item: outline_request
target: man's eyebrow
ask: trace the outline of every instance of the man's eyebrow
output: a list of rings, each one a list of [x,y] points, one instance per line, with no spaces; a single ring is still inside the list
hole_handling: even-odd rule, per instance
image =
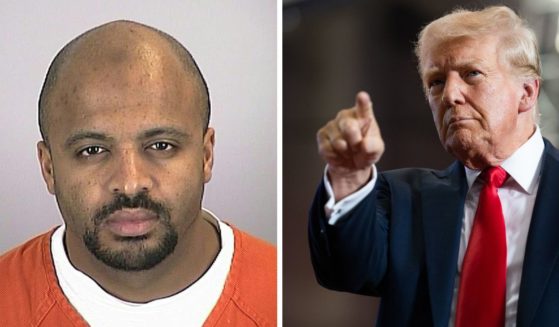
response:
[[[467,60],[458,61],[454,61],[450,64],[454,67],[464,68],[465,67],[480,66],[481,68],[485,68],[486,66],[486,61],[482,59],[469,59]],[[442,68],[435,66],[431,66],[433,67],[429,67],[423,71],[422,78],[428,77],[439,74],[445,71],[445,68],[441,69]]]
[[[437,74],[441,72],[442,71],[438,68],[434,68],[432,67],[423,71],[423,76],[421,77],[425,77]]]
[[[91,139],[103,141],[109,141],[113,139],[113,138],[108,136],[105,134],[97,132],[89,131],[81,131],[76,133],[71,136],[66,140],[65,145],[66,147],[70,147],[72,146],[78,142],[85,139]]]
[[[173,127],[156,127],[158,128],[153,128],[145,131],[140,134],[140,139],[145,139],[163,135],[168,136],[174,137],[182,139],[190,138],[190,134],[187,133],[179,130]]]

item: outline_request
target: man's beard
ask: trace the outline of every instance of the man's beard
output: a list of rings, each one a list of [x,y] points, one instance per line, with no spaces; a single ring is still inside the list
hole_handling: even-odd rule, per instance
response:
[[[140,271],[152,268],[158,264],[174,251],[178,240],[178,234],[175,228],[171,225],[169,210],[162,204],[153,200],[145,193],[140,193],[131,198],[123,194],[117,195],[113,201],[96,212],[93,219],[94,225],[94,229],[86,228],[83,238],[84,243],[90,252],[100,261],[113,268],[125,271]],[[100,225],[114,212],[125,208],[140,208],[152,211],[157,215],[164,229],[164,233],[155,246],[147,248],[145,240],[148,237],[144,235],[135,237],[118,237],[117,240],[122,243],[126,243],[125,248],[117,250],[109,248],[100,243],[99,237]]]

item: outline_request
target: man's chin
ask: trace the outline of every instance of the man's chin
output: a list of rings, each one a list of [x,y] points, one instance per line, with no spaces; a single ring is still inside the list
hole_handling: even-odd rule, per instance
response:
[[[445,149],[456,159],[469,168],[474,169],[484,169],[487,165],[487,160],[490,156],[490,152],[488,150],[487,143],[484,143],[482,139],[478,138],[472,138],[470,134],[468,137],[455,137],[447,139],[445,145]]]
[[[443,144],[446,150],[450,153],[462,152],[467,151],[472,148],[475,142],[475,134],[471,131],[464,128],[459,128],[461,129],[448,130]]]
[[[83,238],[85,244],[89,251],[99,260],[108,266],[115,269],[126,271],[140,271],[150,269],[159,264],[173,252],[177,244],[178,236],[174,230],[167,230],[166,233],[155,235],[151,233],[136,236],[104,235],[98,231],[86,233]]]

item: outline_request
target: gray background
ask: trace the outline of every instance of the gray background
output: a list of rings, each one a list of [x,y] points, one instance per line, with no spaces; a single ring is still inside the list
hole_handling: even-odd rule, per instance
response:
[[[215,164],[213,178],[206,187],[204,205],[226,221],[272,242],[276,242],[276,199],[277,89],[276,0],[198,1],[29,1],[1,0],[0,16],[0,181],[0,253],[62,222],[54,197],[48,193],[41,177],[35,147],[40,137],[37,124],[37,99],[48,66],[55,55],[65,44],[78,35],[95,26],[115,19],[131,19],[160,29],[175,37],[191,51],[209,84],[213,110],[211,124],[216,130]]]

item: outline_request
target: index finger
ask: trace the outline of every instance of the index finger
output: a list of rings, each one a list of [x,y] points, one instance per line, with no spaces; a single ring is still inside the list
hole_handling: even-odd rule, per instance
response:
[[[360,91],[356,96],[356,105],[355,103],[356,109],[357,117],[362,118],[372,118],[373,116],[372,107],[372,103],[370,97],[368,93],[364,91]]]

